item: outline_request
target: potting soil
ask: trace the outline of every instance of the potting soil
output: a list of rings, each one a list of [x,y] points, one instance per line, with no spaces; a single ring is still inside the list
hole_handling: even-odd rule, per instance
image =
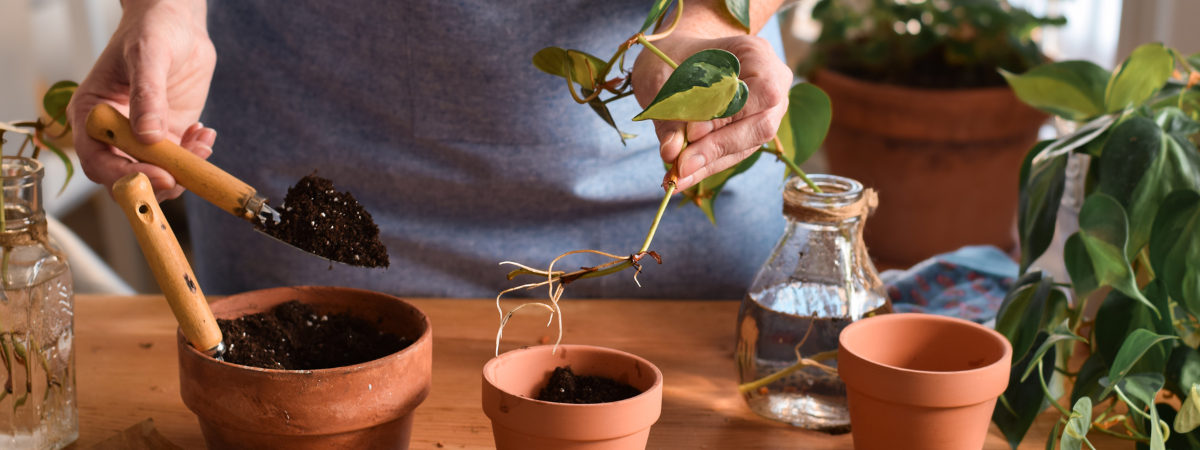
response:
[[[370,215],[349,192],[335,191],[332,181],[316,176],[315,172],[303,178],[294,186],[288,188],[283,205],[278,211],[280,215],[279,223],[271,225],[256,224],[257,228],[285,242],[325,258],[350,265],[368,267],[389,267],[389,260],[386,248],[379,239],[379,229]]]
[[[631,398],[643,393],[632,386],[608,378],[597,376],[585,376],[575,375],[570,366],[555,368],[547,385],[540,391],[537,400],[559,403],[588,404],[613,402]]]
[[[312,306],[294,300],[277,306],[270,311],[249,315],[232,320],[217,319],[226,347],[224,360],[231,363],[260,368],[288,370],[313,370],[348,366],[375,360],[404,349],[410,344],[405,338],[379,331],[376,326],[366,320],[345,313],[333,314],[319,314]]]

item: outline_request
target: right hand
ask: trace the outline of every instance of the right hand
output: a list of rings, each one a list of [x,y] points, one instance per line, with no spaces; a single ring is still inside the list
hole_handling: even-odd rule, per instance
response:
[[[177,197],[184,191],[171,175],[159,167],[139,162],[117,149],[93,139],[85,132],[88,113],[98,103],[108,103],[129,117],[136,136],[144,145],[170,139],[203,159],[211,155],[217,131],[202,126],[198,121],[206,99],[216,61],[216,54],[206,29],[206,0],[125,0],[123,14],[117,30],[87,77],[75,92],[67,110],[68,120],[74,130],[75,147],[83,170],[89,179],[110,189],[117,180],[131,173],[143,172],[150,180],[159,201]]]

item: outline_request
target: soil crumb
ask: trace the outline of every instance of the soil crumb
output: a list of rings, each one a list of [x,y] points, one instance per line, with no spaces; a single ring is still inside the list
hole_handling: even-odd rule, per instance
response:
[[[613,402],[631,398],[643,393],[632,386],[608,378],[596,376],[583,376],[575,375],[570,366],[556,368],[550,378],[549,383],[540,391],[537,400],[559,403],[588,404]]]
[[[379,229],[369,213],[357,201],[351,193],[335,191],[332,181],[317,176],[316,172],[303,178],[294,186],[288,188],[283,205],[279,210],[280,223],[272,225],[256,224],[257,228],[285,242],[325,258],[350,265],[366,267],[388,267],[390,263],[386,248],[379,239]]]
[[[410,344],[405,338],[382,332],[366,320],[346,314],[318,314],[312,306],[294,300],[279,305],[270,311],[241,317],[233,320],[217,319],[227,349],[223,357],[226,362],[253,367],[287,370],[313,370],[348,366],[375,360],[404,349]]]

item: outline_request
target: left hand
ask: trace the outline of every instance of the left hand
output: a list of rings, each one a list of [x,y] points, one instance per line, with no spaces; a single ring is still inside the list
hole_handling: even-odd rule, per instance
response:
[[[677,63],[702,50],[713,48],[729,51],[739,59],[741,67],[740,79],[747,84],[749,96],[743,109],[732,117],[705,122],[653,121],[660,144],[660,154],[664,162],[681,165],[678,169],[677,191],[681,191],[714,174],[733,166],[749,156],[763,144],[774,138],[788,106],[787,93],[793,78],[792,72],[779,58],[765,39],[750,35],[720,36],[705,36],[706,32],[682,29],[689,22],[683,21],[679,30],[653,44]],[[651,51],[643,49],[634,64],[631,77],[636,97],[643,109],[651,102],[673,70]],[[688,127],[687,136],[691,143],[682,151],[684,126]],[[723,27],[700,27],[693,30],[717,29],[716,33],[727,32]],[[664,182],[671,176],[668,172]]]

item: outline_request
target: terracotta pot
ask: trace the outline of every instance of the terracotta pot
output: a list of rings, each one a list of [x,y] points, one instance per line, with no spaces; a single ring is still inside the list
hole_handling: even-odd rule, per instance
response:
[[[812,80],[830,96],[833,110],[832,124],[824,144],[831,173],[855,179],[879,192],[880,204],[864,233],[871,254],[885,266],[907,267],[937,254],[955,250],[965,245],[990,244],[1007,251],[1015,249],[1019,168],[1027,151],[1036,143],[1038,130],[1049,116],[1022,103],[1008,87],[949,90],[916,89],[858,81],[829,71],[819,71]]]
[[[857,450],[911,449],[934,450],[982,449],[997,398],[1007,387],[1013,349],[1006,338],[995,331],[969,321],[941,316],[921,314],[890,314],[864,319],[847,326],[839,336],[838,373],[846,385],[854,443]]]
[[[264,311],[282,303],[295,299],[312,306],[321,313],[347,312],[377,324],[380,330],[405,337],[411,344],[404,350],[376,360],[348,367],[306,371],[271,370],[231,364],[205,356],[187,344],[182,333],[178,334],[181,394],[184,402],[198,417],[208,449],[326,449],[408,449],[414,410],[427,396],[430,388],[432,361],[431,325],[425,314],[413,305],[391,296],[363,290],[334,287],[287,287],[248,292],[215,301],[211,305],[215,317],[226,320]]]
[[[606,348],[577,345],[561,345],[555,354],[551,354],[551,346],[537,346],[507,352],[489,361],[484,367],[482,404],[485,413],[491,420],[497,450],[645,450],[651,426],[658,420],[661,410],[663,378],[659,369],[644,359],[628,353]],[[642,391],[641,395],[622,401],[599,404],[565,404],[540,401],[535,399],[555,368],[569,365],[577,375],[603,376],[628,384]]]

